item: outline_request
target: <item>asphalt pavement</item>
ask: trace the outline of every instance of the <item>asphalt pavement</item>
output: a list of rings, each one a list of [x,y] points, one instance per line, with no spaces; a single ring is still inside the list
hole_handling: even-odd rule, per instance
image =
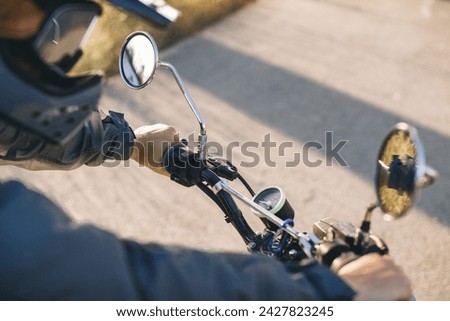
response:
[[[403,121],[415,126],[424,145],[428,163],[440,173],[438,181],[420,194],[414,208],[403,219],[387,222],[378,210],[374,215],[372,230],[387,242],[393,256],[410,277],[418,300],[450,300],[450,214],[450,181],[449,177],[450,123],[450,1],[387,0],[372,1],[342,0],[258,0],[217,24],[161,53],[161,58],[177,67],[206,121],[208,137],[219,153],[229,157],[256,190],[273,185],[281,186],[296,211],[296,228],[308,231],[316,220],[328,216],[359,224],[367,206],[376,199],[373,180],[378,149],[384,136],[395,123]],[[219,209],[196,189],[182,187],[131,162],[109,163],[99,168],[84,167],[71,172],[29,172],[11,167],[1,168],[0,179],[19,178],[45,193],[61,205],[76,221],[95,224],[124,237],[144,242],[159,242],[193,247],[210,251],[246,252],[244,243],[230,225],[226,224]],[[109,80],[101,105],[102,109],[124,112],[132,127],[155,123],[166,123],[175,126],[183,138],[198,134],[198,125],[171,75],[159,69],[153,83],[141,91],[134,91],[125,86],[117,76]],[[259,228],[260,224],[245,210],[250,222]]]

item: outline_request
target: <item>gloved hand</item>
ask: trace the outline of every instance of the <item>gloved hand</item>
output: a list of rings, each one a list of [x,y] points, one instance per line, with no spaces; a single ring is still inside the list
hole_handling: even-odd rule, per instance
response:
[[[131,157],[134,160],[159,174],[169,176],[169,174],[162,166],[162,158],[166,150],[173,144],[179,143],[179,137],[174,128],[164,124],[154,124],[156,125],[143,126],[133,130],[136,136],[135,143]]]
[[[399,266],[387,255],[382,256],[375,253],[371,253],[363,256],[345,265],[339,270],[338,275],[352,287],[357,292],[355,300],[410,300],[412,296],[412,288],[409,280],[400,266]]]

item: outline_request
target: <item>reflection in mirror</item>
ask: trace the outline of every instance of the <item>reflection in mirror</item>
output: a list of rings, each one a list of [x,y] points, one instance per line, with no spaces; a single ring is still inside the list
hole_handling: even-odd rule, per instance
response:
[[[158,62],[158,52],[156,44],[152,37],[147,33],[139,31],[132,34],[128,37],[123,46],[121,52],[119,64],[120,73],[123,79],[128,86],[134,89],[140,89],[146,86],[153,78]]]

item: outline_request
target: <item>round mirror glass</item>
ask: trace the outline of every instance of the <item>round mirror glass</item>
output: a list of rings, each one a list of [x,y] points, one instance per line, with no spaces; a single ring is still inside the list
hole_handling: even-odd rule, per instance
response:
[[[399,123],[390,131],[384,140],[379,152],[375,181],[377,195],[379,204],[383,212],[387,214],[392,218],[398,218],[404,215],[413,204],[418,188],[418,183],[421,177],[425,176],[425,158],[422,146],[416,131],[413,127],[405,123]]]
[[[158,63],[158,50],[155,41],[148,33],[139,31],[128,36],[122,47],[119,62],[119,68],[121,76],[125,83],[130,87],[134,89],[140,89],[146,86],[153,79]]]

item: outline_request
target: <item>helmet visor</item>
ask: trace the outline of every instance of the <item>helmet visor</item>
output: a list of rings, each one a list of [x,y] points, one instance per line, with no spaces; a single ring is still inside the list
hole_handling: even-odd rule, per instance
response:
[[[44,23],[41,29],[34,39],[33,44],[34,49],[43,61],[48,64],[57,66],[64,71],[68,71],[75,63],[81,55],[82,48],[87,41],[101,12],[101,8],[96,3],[88,2],[86,3],[73,3],[60,6],[53,10]]]

